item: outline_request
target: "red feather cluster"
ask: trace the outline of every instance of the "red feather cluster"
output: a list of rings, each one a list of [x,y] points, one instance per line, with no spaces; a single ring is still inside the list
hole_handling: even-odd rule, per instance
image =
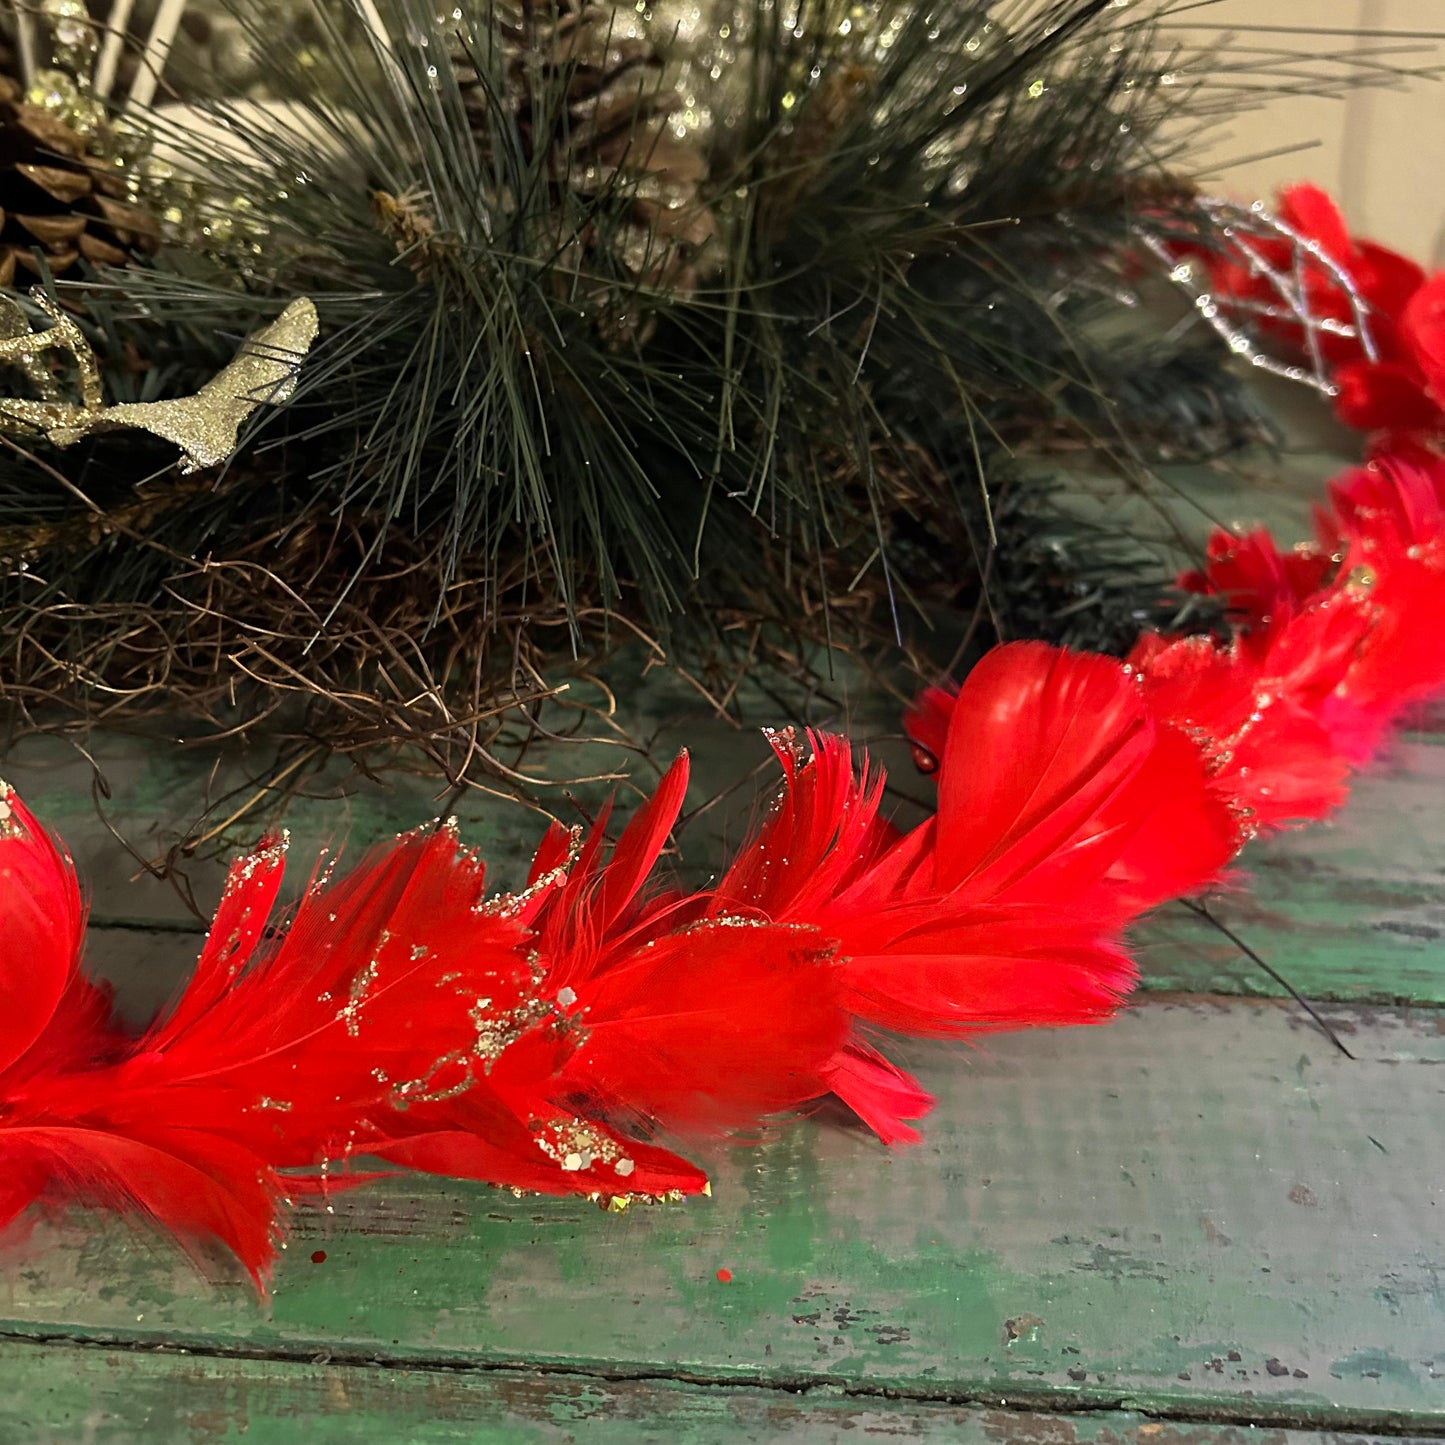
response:
[[[1445,688],[1445,636],[1436,621],[1445,609],[1445,458],[1415,451],[1407,457],[1380,457],[1336,479],[1316,517],[1317,540],[1282,554],[1266,531],[1213,533],[1204,569],[1180,577],[1183,588],[1220,597],[1233,621],[1228,637],[1143,635],[1126,659],[1150,717],[1169,734],[1188,742],[1204,767],[1206,795],[1233,818],[1234,850],[1257,834],[1323,818],[1344,800],[1350,770],[1369,759],[1405,709]],[[938,687],[923,694],[904,719],[918,756],[929,772],[943,753],[958,698]],[[1208,877],[1190,877],[1187,859],[1165,896],[1181,896]],[[1173,839],[1204,837],[1210,829],[1202,817]],[[1150,865],[1158,870],[1168,840],[1151,841]],[[1170,791],[1193,773],[1180,761],[1171,774]]]
[[[1445,443],[1445,270],[1429,276],[1417,263],[1383,246],[1351,236],[1333,200],[1316,186],[1298,185],[1281,191],[1277,215],[1290,230],[1313,246],[1330,264],[1306,258],[1300,267],[1304,305],[1324,326],[1316,331],[1316,340],[1336,391],[1334,409],[1345,425],[1381,435],[1396,449],[1408,438]],[[1280,300],[1271,276],[1295,273],[1297,260],[1291,240],[1241,236],[1238,255],[1210,254],[1207,259],[1215,297],[1246,302],[1278,342],[1303,356],[1307,341],[1299,321],[1274,313]],[[1363,307],[1370,346],[1359,335],[1351,289]]]
[[[1405,706],[1445,686],[1445,461],[1417,449],[1339,478],[1317,518],[1317,542],[1282,555],[1265,532],[1215,535],[1205,568],[1181,581],[1221,598],[1233,620],[1227,636],[1144,636],[1125,662],[1029,642],[995,648],[956,690],[928,690],[905,718],[920,764],[938,780],[937,813],[905,833],[880,816],[883,776],[838,736],[775,734],[783,788],[766,820],[712,888],[685,893],[655,875],[688,786],[685,754],[610,847],[605,815],[587,835],[552,825],[520,893],[488,893],[482,864],[445,823],[383,845],[340,880],[316,874],[293,909],[277,916],[286,844],[273,838],[235,864],[195,971],[179,998],[137,1038],[112,1020],[109,997],[81,972],[84,912],[71,860],[4,784],[0,799],[0,1225],[29,1218],[34,1207],[73,1199],[143,1213],[190,1246],[220,1241],[262,1285],[274,1258],[286,1195],[359,1180],[352,1159],[609,1202],[707,1192],[705,1175],[668,1146],[756,1130],[764,1119],[834,1094],[887,1142],[907,1141],[933,1100],[879,1051],[887,1033],[935,1035],[1103,1020],[1134,981],[1125,931],[1148,908],[1210,887],[1250,836],[1325,816]]]

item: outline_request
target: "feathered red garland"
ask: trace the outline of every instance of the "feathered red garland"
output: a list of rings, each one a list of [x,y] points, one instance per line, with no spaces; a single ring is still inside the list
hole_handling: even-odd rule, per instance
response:
[[[1327,815],[1403,708],[1445,684],[1445,462],[1419,451],[1348,473],[1333,485],[1313,543],[1282,555],[1265,532],[1214,537],[1205,569],[1184,583],[1222,598],[1235,621],[1228,637],[1143,637],[1125,662],[1026,642],[993,649],[956,690],[929,690],[906,717],[919,757],[938,782],[937,814],[905,834],[880,817],[883,776],[837,735],[773,736],[784,784],[768,818],[712,888],[687,894],[654,877],[688,785],[684,755],[610,848],[605,815],[588,835],[551,826],[520,893],[488,894],[482,864],[445,823],[381,846],[341,880],[315,875],[286,922],[273,917],[287,850],[274,838],[234,865],[196,970],[178,1000],[137,1038],[122,1031],[80,965],[85,914],[71,861],[11,790],[0,785],[0,1225],[68,1197],[143,1213],[188,1245],[219,1240],[265,1285],[286,1195],[365,1177],[345,1172],[352,1159],[610,1202],[707,1192],[702,1171],[662,1145],[754,1130],[764,1119],[834,1094],[886,1142],[908,1141],[933,1100],[880,1051],[887,1034],[935,1035],[1097,1021],[1113,1013],[1135,978],[1124,935],[1143,911],[1211,886],[1250,837]]]

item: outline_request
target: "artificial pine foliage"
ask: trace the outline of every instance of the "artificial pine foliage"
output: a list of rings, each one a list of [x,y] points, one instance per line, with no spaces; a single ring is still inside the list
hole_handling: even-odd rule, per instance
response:
[[[758,635],[871,651],[902,643],[915,659],[977,615],[977,643],[1022,630],[1107,646],[1161,605],[1188,538],[1141,550],[1076,522],[1056,503],[1059,468],[1088,468],[1122,493],[1155,494],[1157,464],[1258,441],[1263,429],[1223,349],[1157,323],[1143,235],[1219,242],[1187,176],[1187,148],[1200,124],[1247,99],[1222,56],[1179,54],[1168,29],[1169,0],[1120,7],[1112,1],[725,0],[640,7],[589,0],[462,0],[442,13],[421,0],[310,0],[281,32],[263,0],[234,0],[249,46],[246,94],[181,75],[181,93],[210,97],[203,136],[193,110],[134,117],[166,162],[163,194],[136,165],[137,200],[189,198],[189,243],[69,295],[102,356],[155,358],[151,389],[187,388],[298,294],[315,299],[323,331],[287,407],[264,410],[237,455],[208,488],[166,476],[153,450],[99,438],[73,457],[10,449],[0,459],[0,529],[13,564],[1,596],[13,686],[87,706],[99,683],[141,708],[187,706],[226,727],[232,705],[268,711],[288,692],[308,699],[312,735],[432,738],[474,726],[560,655],[585,659],[643,628],[681,664],[703,666]],[[74,526],[48,469],[63,469],[89,514]],[[240,210],[250,219],[241,245],[200,221]],[[111,386],[136,388],[136,370],[115,367]]]

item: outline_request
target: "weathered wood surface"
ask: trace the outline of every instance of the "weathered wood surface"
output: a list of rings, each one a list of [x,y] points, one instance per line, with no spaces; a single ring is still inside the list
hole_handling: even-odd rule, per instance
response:
[[[714,1198],[611,1217],[582,1202],[539,1200],[433,1181],[395,1181],[301,1210],[269,1304],[261,1306],[239,1282],[208,1288],[161,1243],[89,1216],[38,1230],[0,1300],[0,1336],[86,1340],[406,1369],[469,1366],[671,1378],[763,1388],[861,1387],[920,1402],[1001,1401],[1053,1409],[1135,1406],[1187,1416],[1445,1432],[1445,1179],[1445,1038],[1437,1012],[1334,1011],[1357,1059],[1347,1060],[1282,1004],[1185,1000],[1144,1003],[1107,1029],[1042,1032],[994,1039],[978,1050],[920,1049],[915,1062],[940,1101],[921,1147],[892,1153],[829,1120],[801,1122],[757,1149],[720,1150],[712,1163]]]
[[[1438,713],[1419,715],[1383,761],[1357,781],[1350,801],[1336,820],[1246,849],[1235,889],[1215,903],[1215,912],[1310,997],[1393,1003],[1445,1003],[1445,728]],[[173,884],[149,877],[141,865],[178,845],[212,797],[247,776],[244,758],[231,758],[220,771],[206,755],[110,736],[90,744],[111,796],[96,803],[91,763],[54,739],[26,739],[5,759],[4,774],[66,839],[89,886],[95,923],[200,933],[204,925]],[[279,802],[179,864],[200,912],[208,912],[219,892],[223,856],[253,840],[262,822],[283,823],[293,832],[293,869],[305,875],[320,848],[341,846],[346,857],[357,857],[369,843],[434,817],[440,803],[435,781],[393,776],[378,786],[333,772],[303,796]],[[694,821],[680,839],[681,863],[699,873],[716,866],[724,840],[739,840],[760,794],[775,782],[765,742],[755,730],[736,731],[699,710],[668,727],[666,738],[693,746],[695,782],[688,801],[694,808],[730,788],[732,796]],[[1138,931],[1146,989],[1279,996],[1282,989],[1224,937],[1179,908],[1163,910]],[[473,794],[456,807],[466,839],[480,845],[501,883],[515,882],[545,824],[545,815],[513,801]],[[609,789],[620,787],[624,801],[654,777],[631,753],[597,742],[552,752],[538,763],[557,772],[631,773],[631,780],[598,782],[543,797],[569,822],[579,818],[571,797],[593,807]],[[130,959],[177,958],[145,933],[116,942],[112,933],[92,951],[102,969],[111,951]],[[858,737],[880,737],[897,717],[875,703],[852,713]],[[915,775],[900,747],[883,744],[903,790],[922,798],[930,785]],[[152,974],[148,997],[163,996],[175,974]]]
[[[1215,904],[1215,913],[1307,994],[1323,998],[1439,1004],[1445,1001],[1445,738],[1437,715],[1419,718],[1420,729],[1397,738],[1386,757],[1356,781],[1350,800],[1336,819],[1248,848],[1241,858],[1235,887]],[[1277,994],[1280,989],[1229,941],[1180,909],[1163,910],[1140,930],[1140,955],[1147,987],[1222,993]]]
[[[359,1441],[401,1445],[680,1445],[724,1441],[734,1445],[768,1445],[782,1437],[799,1445],[926,1438],[961,1445],[1378,1445],[1382,1437],[1157,1419],[1113,1410],[1070,1416],[994,1407],[904,1401],[822,1387],[797,1394],[741,1387],[707,1387],[667,1379],[621,1380],[586,1375],[418,1370],[405,1373],[324,1363],[289,1363],[14,1345],[0,1347],[0,1438],[32,1445],[184,1445],[247,1439],[270,1445],[346,1445]]]
[[[1324,1008],[1357,1059],[1343,1059],[1295,1007],[1247,996],[1279,990],[1226,940],[1183,914],[1164,913],[1140,932],[1146,999],[1110,1028],[990,1039],[978,1049],[917,1047],[911,1059],[940,1100],[921,1147],[890,1154],[830,1117],[801,1122],[756,1148],[715,1153],[713,1199],[610,1217],[589,1206],[422,1180],[396,1180],[301,1209],[268,1303],[232,1277],[207,1282],[160,1240],[86,1213],[40,1226],[0,1280],[0,1441],[194,1441],[671,1441],[907,1438],[1112,1445],[1321,1445],[1351,1439],[1445,1434],[1445,1010],[1445,733],[1437,716],[1421,716],[1333,824],[1249,850],[1242,884],[1215,911]],[[68,839],[93,889],[92,957],[138,1018],[166,996],[195,953],[202,924],[174,887],[139,867],[175,847],[208,804],[248,777],[247,758],[104,737],[89,740],[110,794],[97,814],[87,760],[56,740],[25,739],[7,754],[3,772]],[[363,783],[331,772],[271,813],[292,828],[298,873],[322,844],[362,847],[437,812],[437,788],[421,779]],[[693,806],[745,779],[767,756],[762,740],[651,684],[619,721],[629,731],[694,748]],[[544,824],[538,812],[476,795],[457,806],[465,831],[512,881]],[[704,873],[744,827],[755,793],[746,786],[682,835],[682,866]],[[633,754],[593,742],[527,758],[540,773],[649,777]],[[183,862],[200,913],[218,892],[221,854],[255,834],[250,820]],[[873,701],[855,709],[843,688],[838,711],[865,738],[896,730],[896,714]],[[927,793],[896,747],[889,758],[906,792]],[[589,810],[611,784],[600,779],[570,790]],[[537,788],[545,808],[575,818],[561,789]]]

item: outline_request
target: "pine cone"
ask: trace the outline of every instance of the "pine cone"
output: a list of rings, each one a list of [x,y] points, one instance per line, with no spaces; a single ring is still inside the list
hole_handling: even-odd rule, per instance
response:
[[[696,288],[704,251],[716,232],[715,218],[702,193],[709,167],[699,141],[678,138],[668,122],[680,99],[667,77],[662,53],[643,31],[634,7],[591,0],[536,0],[497,22],[508,53],[508,94],[522,138],[534,147],[546,146],[553,183],[587,199],[600,199],[613,189],[630,199],[623,235],[609,238],[614,264],[646,286],[687,293]],[[461,45],[453,62],[478,146],[488,152],[493,105]],[[557,119],[550,135],[533,134],[538,119],[551,114]],[[627,335],[636,335],[639,325],[634,317],[626,323]],[[565,85],[565,115],[556,101]]]
[[[51,274],[59,276],[74,271],[83,259],[95,266],[120,266],[140,254],[156,251],[160,232],[153,217],[124,202],[124,183],[88,152],[86,140],[48,110],[24,102],[17,83],[0,77],[0,286],[16,285],[17,270],[38,277],[42,272],[33,252],[42,251]]]

